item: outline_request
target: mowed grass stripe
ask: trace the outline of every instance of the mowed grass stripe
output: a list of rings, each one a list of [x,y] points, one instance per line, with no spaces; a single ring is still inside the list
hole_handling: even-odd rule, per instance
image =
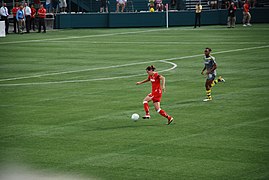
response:
[[[106,67],[95,68],[78,70],[74,71],[58,72],[47,74],[36,75],[25,77],[21,77],[4,79],[0,79],[0,83],[2,81],[7,81],[24,79],[41,77],[46,76],[50,76],[66,74],[83,72],[88,71],[102,70],[106,69],[123,67],[136,65],[143,64],[147,64],[157,62],[173,61],[178,60],[197,57],[202,55],[198,54],[200,55],[195,55],[183,57],[179,57],[166,59],[160,60],[154,60],[146,62],[140,62],[128,64],[110,66]],[[92,79],[80,80],[68,80],[64,81],[48,82],[31,83],[11,84],[4,84],[0,85],[1,86],[5,86],[32,85],[45,85],[49,84],[68,83],[77,83],[82,82],[97,81],[110,80],[117,79],[134,77],[144,75],[142,74],[135,74],[137,75],[132,75],[113,77],[108,77]],[[240,51],[255,50],[253,49],[268,48],[269,46],[269,45],[265,46],[251,47],[247,48],[237,49],[211,53],[214,54],[218,54],[234,52]],[[162,70],[159,72],[168,71],[166,70]]]

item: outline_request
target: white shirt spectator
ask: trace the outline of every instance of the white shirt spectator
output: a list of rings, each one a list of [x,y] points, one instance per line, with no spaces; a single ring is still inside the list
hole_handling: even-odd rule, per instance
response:
[[[0,8],[0,14],[1,16],[5,16],[5,17],[9,16],[8,10],[7,7],[3,6]]]
[[[31,15],[31,8],[28,6],[27,5],[24,9],[25,13],[26,16]]]
[[[51,0],[46,0],[46,5],[50,4],[51,2]]]

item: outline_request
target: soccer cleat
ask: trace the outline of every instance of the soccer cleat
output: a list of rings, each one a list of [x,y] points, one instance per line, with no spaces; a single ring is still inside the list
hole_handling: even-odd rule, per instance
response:
[[[167,125],[171,124],[173,121],[173,117],[169,116],[168,118],[168,122]]]
[[[221,82],[225,82],[225,79],[220,76],[219,75],[218,81]]]
[[[203,100],[204,102],[211,101],[212,100],[212,96],[211,98],[207,98]]]
[[[248,26],[252,26],[249,22],[247,25]]]
[[[245,27],[248,25],[244,24],[242,25]]]
[[[146,115],[141,118],[145,119],[150,119],[150,115]]]

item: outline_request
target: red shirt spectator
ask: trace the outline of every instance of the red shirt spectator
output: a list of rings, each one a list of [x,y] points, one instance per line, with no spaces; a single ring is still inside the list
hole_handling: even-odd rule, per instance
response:
[[[36,13],[36,9],[32,6],[31,9],[31,18],[35,18]]]
[[[41,31],[41,26],[43,26],[43,33],[46,33],[45,16],[46,18],[46,10],[43,6],[43,4],[40,4],[40,8],[38,10],[39,24],[38,29],[39,27],[38,32],[39,34]]]
[[[46,10],[42,5],[38,11],[38,14],[39,18],[45,18],[46,16]]]
[[[18,24],[16,16],[18,10],[20,9],[18,3],[16,3],[14,7],[13,7],[11,11],[13,15],[13,25],[14,23],[13,27],[14,25],[14,29],[13,32],[16,33],[17,33],[17,22]]]
[[[243,7],[244,8],[244,12],[249,12],[249,5],[247,1],[246,2]]]
[[[16,4],[15,7],[13,7],[12,11],[13,17],[16,17],[17,12],[19,9],[18,4]]]

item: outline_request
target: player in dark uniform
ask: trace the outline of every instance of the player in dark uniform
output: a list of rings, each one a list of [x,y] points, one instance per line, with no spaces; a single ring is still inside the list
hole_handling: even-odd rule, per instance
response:
[[[217,64],[214,57],[210,55],[211,51],[211,49],[209,48],[205,48],[204,55],[205,53],[204,59],[204,63],[205,65],[201,73],[203,75],[205,75],[204,71],[206,70],[206,75],[207,77],[205,85],[207,98],[202,101],[208,101],[212,100],[211,91],[212,87],[219,82],[225,82],[225,81],[220,75],[219,77],[216,81],[215,78],[217,74],[216,72],[217,66]]]

